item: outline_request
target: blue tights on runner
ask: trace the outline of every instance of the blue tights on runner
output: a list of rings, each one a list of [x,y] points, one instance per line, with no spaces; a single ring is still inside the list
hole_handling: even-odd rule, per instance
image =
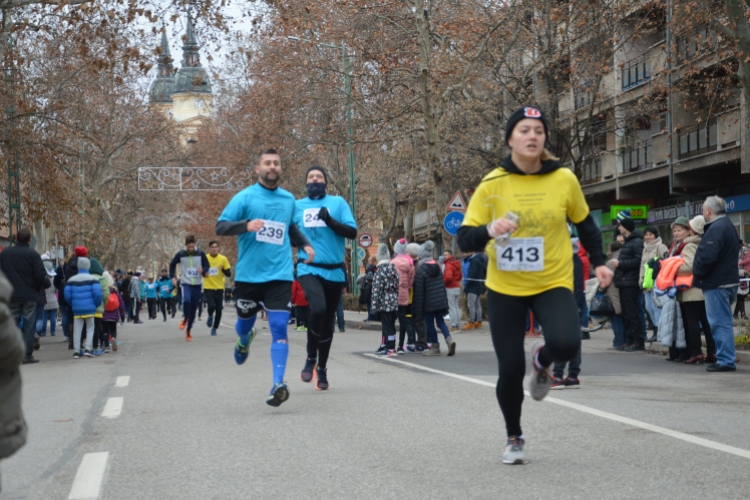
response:
[[[270,352],[273,370],[274,384],[283,383],[289,350],[287,331],[287,327],[290,316],[290,312],[284,311],[268,311],[268,316],[269,324],[272,336],[272,342]],[[255,323],[257,315],[255,315],[250,318],[238,318],[235,328],[242,345],[247,346],[250,338],[250,334]]]
[[[286,311],[268,311],[269,326],[272,334],[272,343],[270,353],[273,368],[274,384],[283,383],[289,350],[287,331],[290,316],[290,312]]]

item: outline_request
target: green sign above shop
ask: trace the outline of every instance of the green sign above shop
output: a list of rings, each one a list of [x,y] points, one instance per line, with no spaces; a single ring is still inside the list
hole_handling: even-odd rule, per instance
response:
[[[648,211],[648,205],[611,205],[611,217],[614,222],[618,213],[625,210],[630,209],[631,219],[647,219]]]

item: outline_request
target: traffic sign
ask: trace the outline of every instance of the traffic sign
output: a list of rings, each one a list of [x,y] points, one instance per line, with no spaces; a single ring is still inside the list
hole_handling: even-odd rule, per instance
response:
[[[365,258],[367,253],[365,249],[360,247],[357,251],[358,261],[362,262]]]
[[[466,204],[462,196],[460,191],[457,191],[448,203],[445,210],[454,211],[466,211]]]
[[[446,231],[453,236],[457,235],[458,230],[461,226],[465,215],[461,212],[453,211],[446,214],[443,224]]]
[[[358,242],[361,247],[365,248],[369,248],[373,243],[373,236],[368,233],[361,233],[358,238]]]

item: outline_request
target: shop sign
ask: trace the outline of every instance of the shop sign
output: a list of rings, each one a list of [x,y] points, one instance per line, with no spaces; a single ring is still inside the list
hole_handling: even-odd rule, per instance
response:
[[[726,198],[725,200],[727,207],[727,212],[732,213],[741,212],[750,210],[750,193],[745,195],[735,196]]]
[[[630,210],[630,218],[635,219],[646,219],[648,214],[648,205],[612,205],[610,210],[611,214],[611,219],[614,221],[620,211]]]
[[[679,217],[686,217],[691,218],[702,214],[702,209],[703,201],[699,201],[690,203],[650,209],[647,219],[648,224],[649,223],[671,222]]]

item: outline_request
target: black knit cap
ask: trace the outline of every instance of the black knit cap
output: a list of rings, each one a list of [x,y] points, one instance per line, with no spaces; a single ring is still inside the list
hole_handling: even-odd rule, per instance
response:
[[[540,120],[544,126],[545,136],[549,138],[549,126],[545,116],[542,111],[535,107],[525,106],[514,111],[508,119],[506,126],[506,143],[507,143],[516,125],[522,120],[528,118]]]
[[[660,236],[658,228],[655,226],[649,226],[644,229],[644,233],[647,232],[651,233],[652,234],[656,237],[658,238]]]
[[[307,175],[312,171],[315,170],[320,171],[323,175],[326,183],[327,185],[327,173],[323,167],[317,166],[310,166],[305,175],[305,180],[307,179]]]

